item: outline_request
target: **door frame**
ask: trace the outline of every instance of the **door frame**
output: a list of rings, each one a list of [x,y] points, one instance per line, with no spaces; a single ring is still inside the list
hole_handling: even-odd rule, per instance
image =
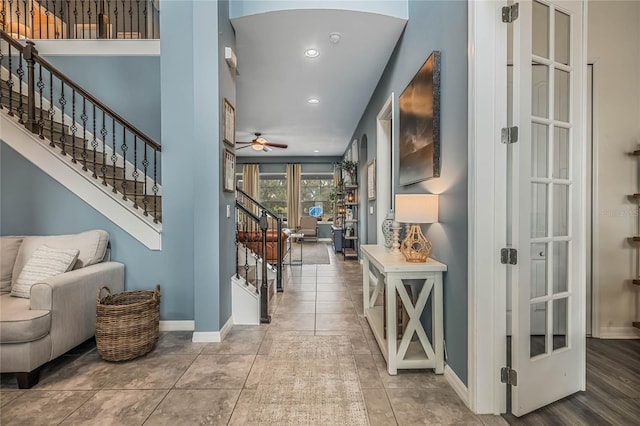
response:
[[[468,94],[468,233],[468,378],[467,383],[470,409],[479,414],[499,414],[506,411],[506,395],[504,385],[500,386],[500,368],[506,364],[506,265],[500,264],[498,255],[506,240],[506,194],[507,154],[506,145],[500,144],[500,132],[507,122],[506,106],[507,78],[506,68],[507,58],[507,26],[501,22],[501,8],[507,2],[472,0],[468,2],[468,35],[469,39]]]
[[[506,266],[500,264],[499,257],[500,249],[506,245],[506,183],[507,159],[506,146],[500,143],[500,129],[506,126],[506,103],[507,25],[501,22],[501,9],[508,1],[468,0],[468,9],[468,189],[468,377],[467,384],[469,407],[474,413],[498,415],[506,411],[506,386],[500,382],[500,368],[506,365]],[[587,59],[587,39],[588,5],[585,3],[583,17],[583,58]],[[581,116],[586,119],[586,103],[583,103]]]
[[[392,122],[394,118],[395,111],[394,92],[392,92],[385,102],[376,117],[376,156],[377,160],[376,165],[376,199],[377,217],[376,226],[377,244],[384,244],[384,237],[382,231],[382,224],[385,219],[388,212],[394,209],[394,204],[393,197],[395,193],[395,189],[392,184],[393,180],[395,156],[393,146],[393,129]],[[383,161],[383,159],[388,159],[388,161]]]

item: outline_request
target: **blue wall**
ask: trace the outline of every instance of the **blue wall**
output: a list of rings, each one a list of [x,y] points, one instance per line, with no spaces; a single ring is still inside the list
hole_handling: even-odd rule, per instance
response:
[[[160,78],[160,57],[152,56],[50,56],[45,59],[116,112],[157,142],[161,141],[160,110],[161,103]]]
[[[395,92],[394,142],[399,140],[399,128],[398,97],[433,50],[442,51],[441,80],[441,178],[402,187],[398,185],[398,156],[397,142],[395,148],[395,174],[394,178],[396,193],[440,193],[439,223],[425,227],[427,237],[433,244],[433,257],[449,265],[444,282],[444,319],[447,362],[463,382],[467,383],[467,68],[467,3],[460,1],[409,1],[409,19],[406,27],[352,138],[360,139],[364,133],[368,139],[368,159],[359,159],[362,165],[376,157],[376,117],[390,94]],[[376,223],[375,215],[369,215],[369,223]],[[390,160],[377,158],[377,162]],[[375,237],[368,242],[375,243]]]
[[[127,290],[152,289],[155,284],[160,284],[162,293],[161,316],[162,320],[178,320],[193,319],[193,300],[192,289],[187,280],[191,271],[192,255],[187,248],[172,246],[165,235],[163,242],[164,246],[163,251],[151,251],[74,194],[29,162],[19,154],[2,142],[0,148],[0,235],[49,235],[81,232],[90,229],[103,229],[109,232],[112,251],[112,259],[125,263],[125,282]]]

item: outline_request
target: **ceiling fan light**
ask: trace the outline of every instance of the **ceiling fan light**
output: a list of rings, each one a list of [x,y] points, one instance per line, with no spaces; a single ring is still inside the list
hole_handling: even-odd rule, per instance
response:
[[[255,143],[251,145],[252,149],[253,149],[257,151],[262,151],[264,146],[258,143]]]

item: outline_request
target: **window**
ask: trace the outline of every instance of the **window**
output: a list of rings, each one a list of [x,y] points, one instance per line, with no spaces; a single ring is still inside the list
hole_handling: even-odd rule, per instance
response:
[[[264,175],[260,174],[259,191],[259,200],[266,208],[275,213],[281,215],[285,220],[287,216],[287,183],[285,175]]]
[[[300,198],[302,215],[314,214],[324,221],[333,220],[334,203],[331,196],[335,191],[333,176],[332,174],[315,174],[311,175],[303,175],[301,181],[301,191]],[[258,201],[273,212],[280,215],[286,220],[287,216],[287,182],[285,174],[260,174],[259,195]]]
[[[303,175],[301,182],[301,213],[304,215],[310,214],[318,217],[324,221],[333,220],[334,212],[334,203],[331,195],[336,191],[332,174],[324,175]]]

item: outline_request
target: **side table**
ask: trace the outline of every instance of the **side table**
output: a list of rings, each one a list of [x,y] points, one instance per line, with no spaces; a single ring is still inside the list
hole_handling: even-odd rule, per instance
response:
[[[295,265],[302,265],[302,246],[304,235],[304,233],[291,233],[289,236],[289,248],[290,246],[289,255],[289,262],[290,266]],[[298,260],[294,260],[292,259],[293,255],[293,251],[291,249],[291,242],[294,238],[299,242],[300,246],[300,259]]]
[[[443,342],[443,300],[442,275],[447,269],[446,265],[430,258],[424,263],[407,263],[401,254],[391,254],[383,245],[362,245],[361,250],[363,257],[363,291],[364,313],[387,364],[389,374],[396,375],[398,369],[414,369],[433,368],[436,374],[444,374]],[[401,339],[397,338],[397,319],[396,294],[399,296],[409,316],[407,327]],[[420,321],[420,317],[431,294],[432,304],[432,341],[429,340]],[[420,281],[420,290],[413,303],[406,290],[403,280],[411,279]],[[385,314],[383,306],[375,306],[380,291],[384,291],[387,309]],[[386,314],[387,337],[384,330]],[[418,340],[412,340],[414,333],[418,336]]]

